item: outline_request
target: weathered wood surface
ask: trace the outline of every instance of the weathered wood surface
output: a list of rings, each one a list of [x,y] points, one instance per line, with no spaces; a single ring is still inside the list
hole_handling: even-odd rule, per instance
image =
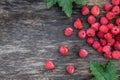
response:
[[[50,10],[46,9],[45,2],[44,0],[0,0],[0,80],[90,80],[91,77],[89,69],[89,62],[92,60],[97,61],[102,63],[106,63],[108,60],[103,58],[103,57],[94,50],[87,43],[86,45],[85,39],[78,39],[76,35],[77,31],[77,29],[72,36],[67,38],[63,35],[63,31],[66,25],[72,27],[73,22],[76,18],[80,17],[83,21],[87,19],[82,17],[81,16],[79,12],[79,8],[74,8],[73,16],[71,18],[67,18],[60,10],[59,8],[55,7],[50,9]],[[53,71],[46,71],[44,68],[44,62],[49,59],[54,60],[56,67]],[[60,45],[66,45],[68,46],[70,50],[70,54],[67,56],[62,56],[58,53],[58,49]],[[88,50],[89,51],[89,55],[86,59],[82,59],[78,57],[77,53],[78,53],[79,48],[84,48]],[[69,65],[67,64],[72,64],[76,67],[74,75],[68,75],[64,70],[66,65]],[[117,67],[119,71],[117,72],[120,72],[120,60],[116,60],[118,61],[115,61]],[[86,29],[88,27],[87,23],[83,23]]]

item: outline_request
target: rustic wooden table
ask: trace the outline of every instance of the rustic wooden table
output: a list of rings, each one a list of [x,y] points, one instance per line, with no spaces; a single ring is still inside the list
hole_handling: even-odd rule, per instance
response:
[[[77,38],[77,31],[76,29],[71,37],[65,37],[63,33],[64,28],[67,26],[73,27],[73,21],[77,18],[81,18],[82,20],[86,21],[86,17],[82,17],[79,12],[79,8],[78,7],[74,7],[74,11],[72,16],[71,18],[67,18],[64,14],[58,7],[54,7],[50,9],[47,9],[45,5],[45,0],[0,0],[0,80],[90,80],[91,76],[89,69],[89,62],[93,60],[99,62],[106,64],[105,63],[109,60],[102,57],[100,53],[99,55],[92,47],[87,44],[86,43],[85,39],[81,39]],[[50,71],[46,71],[44,68],[44,62],[49,59],[54,60],[56,67],[54,70]],[[62,56],[59,54],[58,49],[60,45],[66,45],[70,48],[70,52],[68,56]],[[88,50],[89,54],[89,55],[86,59],[82,59],[78,57],[78,52],[80,48],[84,48]],[[67,74],[64,69],[65,69],[65,66],[71,64],[75,65],[75,73],[72,75]],[[115,61],[115,62],[118,69],[118,72],[120,72],[120,60]],[[83,24],[85,28],[85,29],[89,27],[87,23],[85,22]]]

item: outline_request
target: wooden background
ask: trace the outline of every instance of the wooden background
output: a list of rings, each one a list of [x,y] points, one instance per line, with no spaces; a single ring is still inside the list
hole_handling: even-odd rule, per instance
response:
[[[65,37],[63,33],[64,28],[67,26],[73,27],[73,21],[77,18],[81,18],[84,22],[83,24],[85,28],[83,29],[87,29],[89,27],[86,21],[87,17],[82,17],[80,13],[79,6],[75,5],[73,9],[73,14],[71,18],[66,17],[62,11],[61,13],[61,9],[56,6],[50,9],[46,8],[45,0],[0,0],[0,80],[90,80],[91,76],[89,69],[89,62],[93,60],[99,62],[106,64],[108,60],[108,59],[103,58],[102,55],[97,53],[92,47],[87,44],[86,43],[85,39],[80,39],[76,36],[78,31],[76,29],[71,37]],[[55,62],[56,67],[54,70],[50,71],[46,71],[44,68],[44,62],[49,59]],[[70,52],[68,56],[61,56],[58,51],[58,49],[60,45],[66,45],[70,48]],[[78,52],[80,48],[84,48],[88,50],[89,54],[89,55],[86,59],[82,59],[78,57]],[[87,4],[91,6],[92,5],[97,4],[101,6],[105,3],[109,1],[110,0],[87,0]],[[70,64],[75,65],[75,73],[72,75],[67,74],[65,71],[65,66]],[[120,72],[120,60],[116,60],[118,61],[114,61],[118,69],[118,72]]]

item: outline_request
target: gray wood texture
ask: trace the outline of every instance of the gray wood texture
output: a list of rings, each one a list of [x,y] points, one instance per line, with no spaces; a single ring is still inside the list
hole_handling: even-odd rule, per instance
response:
[[[81,18],[83,22],[84,21],[83,25],[86,30],[89,26],[86,21],[87,17],[83,17],[80,15],[79,8],[79,7],[81,7],[76,5],[73,9],[73,14],[71,18],[67,18],[61,10],[57,6],[50,9],[46,8],[45,0],[0,0],[0,80],[89,80],[91,79],[91,75],[89,69],[89,62],[93,60],[105,64],[107,63],[108,59],[103,58],[103,56],[95,51],[91,46],[86,43],[85,39],[79,39],[77,36],[78,29],[77,31],[76,29],[71,37],[65,37],[63,33],[64,28],[67,26],[73,27],[73,21],[78,18]],[[46,71],[44,68],[44,62],[49,59],[54,61],[56,67],[54,70],[50,71]],[[58,51],[58,49],[60,45],[67,45],[70,51],[68,56],[61,56]],[[84,48],[88,50],[89,54],[88,58],[82,59],[78,56],[78,52],[80,48]],[[65,66],[68,65],[72,65],[70,64],[75,65],[75,73],[72,75],[67,74],[65,70]],[[120,60],[116,60],[118,61],[114,61],[118,69],[118,72],[120,72]],[[90,1],[92,0],[89,0],[87,4],[92,5]],[[97,0],[93,0],[93,2],[95,1]]]

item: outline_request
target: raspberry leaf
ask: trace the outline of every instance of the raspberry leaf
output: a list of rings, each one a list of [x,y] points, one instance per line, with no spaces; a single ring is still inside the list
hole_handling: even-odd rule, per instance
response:
[[[118,76],[116,67],[112,61],[109,61],[107,66],[105,66],[96,62],[91,61],[90,64],[90,68],[91,72],[94,76],[95,77],[91,80],[118,80]]]
[[[84,0],[74,0],[76,4],[80,4],[85,5],[86,1]]]
[[[47,8],[51,8],[55,3],[56,5],[57,0],[47,0]]]

